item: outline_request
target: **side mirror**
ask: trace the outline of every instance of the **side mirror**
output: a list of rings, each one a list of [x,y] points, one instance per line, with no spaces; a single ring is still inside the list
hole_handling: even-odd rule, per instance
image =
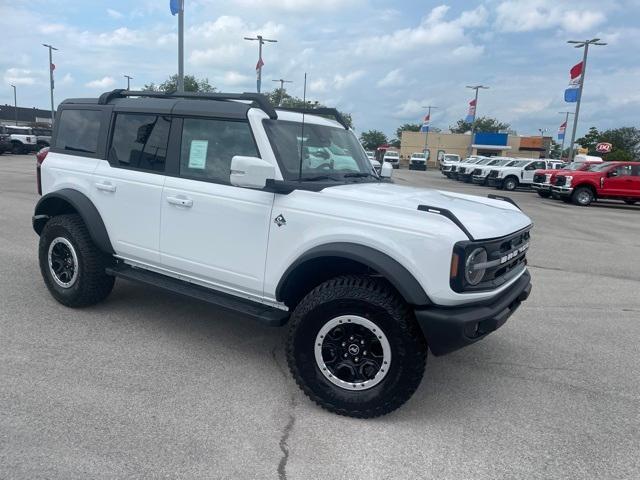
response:
[[[385,178],[392,178],[393,168],[391,164],[387,162],[384,162],[381,167],[380,176],[380,177]]]
[[[618,175],[617,169],[616,171],[615,169],[608,172],[607,176],[610,177],[617,177]]]
[[[270,163],[260,158],[244,156],[233,156],[231,163],[230,183],[235,186],[260,189],[265,188],[267,180],[275,179],[275,167]]]

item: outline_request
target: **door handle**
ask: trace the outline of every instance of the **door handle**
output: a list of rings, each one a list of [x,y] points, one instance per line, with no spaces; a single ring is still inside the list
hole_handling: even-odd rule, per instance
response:
[[[169,204],[186,207],[189,208],[193,206],[193,200],[188,198],[182,197],[178,197],[170,196],[166,198]]]
[[[116,190],[116,186],[112,184],[108,183],[96,183],[95,185],[97,189],[102,191],[109,192],[115,192]]]

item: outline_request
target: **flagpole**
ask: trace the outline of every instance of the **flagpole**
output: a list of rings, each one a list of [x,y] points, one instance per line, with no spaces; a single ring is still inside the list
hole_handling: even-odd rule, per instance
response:
[[[178,70],[177,89],[179,93],[184,93],[184,0],[180,0],[180,8],[178,14]]]
[[[53,69],[52,54],[52,50],[58,50],[58,49],[48,44],[41,44],[49,49],[49,65],[50,87],[51,114],[51,126],[53,129],[54,123],[54,88]]]
[[[573,115],[574,113],[572,112],[567,111],[563,112],[557,112],[561,114],[563,113],[566,115],[564,125],[565,125],[565,129],[563,133],[562,143],[561,146],[560,159],[561,161],[564,152],[564,148],[566,136],[566,132],[568,125],[568,121],[569,115]]]
[[[248,37],[244,37],[244,40],[253,41],[258,41],[259,45],[259,57],[257,65],[257,93],[261,93],[262,69],[264,63],[262,60],[262,52],[263,46],[265,42],[276,43],[278,40],[264,38],[262,35],[257,35],[256,38]]]
[[[437,106],[433,106],[429,105],[430,106],[424,106],[421,108],[427,108],[428,112],[427,117],[429,121],[429,124],[427,125],[427,129],[425,133],[424,151],[425,157],[425,167],[427,167],[429,158],[427,158],[428,146],[428,137],[430,128],[430,124],[431,120],[430,117],[432,108],[434,109],[438,108]]]
[[[478,97],[478,93],[479,89],[488,89],[488,87],[481,85],[474,86],[466,86],[466,88],[473,89],[475,90],[474,107],[474,111],[473,118],[471,124],[471,137],[468,150],[468,156],[470,157],[473,151],[473,146],[475,127],[475,121],[477,117]]]
[[[576,105],[571,141],[569,148],[569,154],[568,161],[572,161],[574,156],[574,146],[580,109],[582,95],[586,71],[588,51],[590,45],[592,44],[601,46],[607,44],[599,41],[599,38],[583,41],[569,41],[566,43],[575,44],[575,48],[580,48],[584,47],[583,59],[582,64],[582,69],[579,88]]]

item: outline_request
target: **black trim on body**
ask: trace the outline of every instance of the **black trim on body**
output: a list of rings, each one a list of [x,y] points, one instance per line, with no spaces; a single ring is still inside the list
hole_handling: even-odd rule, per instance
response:
[[[287,286],[287,282],[291,274],[300,266],[310,260],[325,257],[331,257],[352,260],[364,265],[376,271],[392,284],[409,304],[422,306],[432,304],[421,285],[408,270],[395,260],[387,255],[372,248],[352,243],[331,243],[310,249],[290,265],[281,278],[276,290],[276,300],[282,301],[283,293]]]
[[[109,238],[108,233],[101,217],[98,211],[90,199],[80,192],[72,189],[62,189],[43,196],[36,205],[32,222],[34,230],[39,236],[47,222],[52,216],[68,213],[67,205],[69,205],[79,214],[87,228],[93,241],[100,250],[111,255],[115,253]]]
[[[500,200],[507,202],[513,205],[517,208],[522,211],[522,210],[514,200],[509,197],[505,196],[498,195],[492,194],[488,194],[487,197],[491,199]]]
[[[469,240],[474,241],[474,238],[461,221],[449,210],[437,207],[434,207],[426,205],[419,205],[417,208],[418,210],[436,214],[446,217],[462,230],[469,239]]]

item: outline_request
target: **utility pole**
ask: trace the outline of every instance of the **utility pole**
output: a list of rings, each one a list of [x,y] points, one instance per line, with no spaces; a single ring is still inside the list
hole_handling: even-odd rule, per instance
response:
[[[41,44],[49,49],[49,63],[50,85],[50,89],[51,111],[51,126],[53,129],[54,123],[54,82],[53,75],[54,65],[52,61],[52,50],[59,50],[51,45],[45,44]]]
[[[184,93],[184,0],[179,0],[180,3],[178,15],[178,70],[177,89],[179,93]]]
[[[574,147],[580,108],[582,95],[586,70],[589,46],[594,45],[603,46],[608,44],[604,42],[600,42],[600,38],[594,38],[594,39],[582,41],[575,41],[571,40],[566,43],[575,44],[575,48],[584,48],[582,67],[582,71],[575,112],[574,122],[572,131],[571,142],[569,146],[569,153],[568,160],[569,162],[573,161],[574,153]]]
[[[124,75],[124,76],[127,80],[127,91],[131,90],[130,89],[130,80],[131,80],[134,78],[128,75]]]
[[[488,89],[489,87],[481,85],[477,85],[473,86],[465,86],[467,88],[475,90],[474,107],[474,111],[471,128],[471,137],[469,145],[468,156],[471,156],[473,149],[473,145],[475,130],[475,122],[477,114],[478,100],[478,93],[479,89]]]
[[[427,118],[429,119],[429,125],[427,125],[427,129],[425,133],[424,151],[425,159],[425,167],[426,165],[427,167],[429,158],[427,158],[428,156],[428,138],[430,126],[431,118],[430,119],[431,114],[431,110],[439,108],[440,107],[429,105],[427,106],[423,106],[421,107],[428,110]]]
[[[14,95],[14,112],[15,124],[17,127],[18,123],[18,116],[17,103],[17,99],[16,86],[12,84],[11,85],[12,89],[13,87]]]
[[[281,107],[284,94],[284,84],[287,83],[293,83],[293,81],[282,79],[274,79],[273,82],[279,82],[280,84],[280,96],[278,104],[279,107],[280,105]]]
[[[564,154],[564,149],[566,134],[566,130],[568,125],[568,121],[569,115],[574,115],[574,112],[565,111],[563,112],[557,112],[560,114],[565,114],[565,123],[564,121],[565,129],[563,136],[561,146],[560,160],[562,160],[563,152]]]
[[[244,37],[245,40],[252,41],[258,41],[259,47],[259,57],[258,62],[256,66],[257,76],[257,92],[261,93],[262,72],[262,68],[264,64],[262,57],[262,52],[263,46],[265,42],[276,43],[278,40],[264,38],[262,35],[257,35],[256,38],[248,37]]]

